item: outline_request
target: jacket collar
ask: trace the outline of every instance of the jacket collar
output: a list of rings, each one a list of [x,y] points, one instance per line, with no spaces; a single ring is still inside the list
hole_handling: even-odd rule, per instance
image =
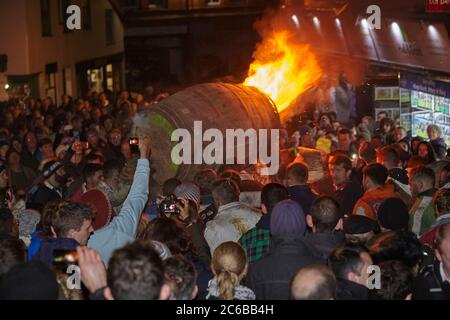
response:
[[[430,188],[432,189],[429,189],[418,194],[419,197],[424,197],[428,196],[429,197],[433,197],[437,190],[434,188]]]
[[[218,208],[218,214],[229,209],[245,205],[240,202],[239,201],[237,202],[233,202],[223,205]]]

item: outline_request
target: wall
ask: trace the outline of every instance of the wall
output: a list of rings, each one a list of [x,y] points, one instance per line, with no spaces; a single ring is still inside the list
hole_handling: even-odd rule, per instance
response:
[[[112,9],[108,0],[91,0],[91,30],[78,30],[68,33],[64,33],[64,28],[60,16],[58,0],[51,0],[51,15],[52,37],[42,37],[40,0],[1,0],[0,21],[0,52],[9,55],[7,75],[26,75],[40,73],[39,80],[41,97],[45,92],[45,64],[58,63],[57,84],[57,95],[61,96],[63,92],[63,78],[62,73],[65,68],[70,68],[72,76],[72,92],[77,93],[77,86],[75,65],[80,62],[120,53],[124,51],[123,30],[122,23],[114,12],[115,44],[107,46],[106,42],[105,9]],[[80,0],[74,0],[72,4],[80,4]]]

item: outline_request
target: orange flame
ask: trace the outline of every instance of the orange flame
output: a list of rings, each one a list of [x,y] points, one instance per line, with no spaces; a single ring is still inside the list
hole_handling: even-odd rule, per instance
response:
[[[280,113],[289,107],[296,98],[316,84],[323,73],[315,56],[311,51],[309,45],[303,44],[294,44],[288,43],[288,36],[287,32],[275,32],[269,37],[265,39],[258,47],[254,55],[255,61],[250,65],[249,76],[245,81],[243,85],[256,87],[268,95],[275,103]]]

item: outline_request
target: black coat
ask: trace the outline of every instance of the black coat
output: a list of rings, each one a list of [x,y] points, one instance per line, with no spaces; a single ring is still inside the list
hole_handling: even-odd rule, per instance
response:
[[[302,208],[305,214],[309,214],[312,203],[316,200],[317,196],[315,193],[313,193],[309,187],[305,185],[295,185],[297,186],[292,186],[288,188],[290,196],[290,198],[298,203]]]
[[[409,183],[409,179],[407,173],[407,171],[401,168],[394,168],[388,171],[388,175],[389,177],[402,183],[403,184],[408,185]]]
[[[447,146],[444,139],[443,138],[440,138],[430,141],[431,146],[432,146],[434,151],[436,155],[439,159],[443,159],[446,156],[447,152]]]
[[[415,281],[413,292],[413,300],[450,300],[450,282],[443,282],[442,277],[440,273],[440,263],[437,259],[434,264],[427,266],[420,272]]]
[[[284,236],[273,236],[270,251],[267,255],[255,262],[250,264],[247,280],[247,286],[254,291],[257,300],[288,300],[290,296],[290,285],[292,277],[303,267],[313,264],[325,264],[324,260],[317,257],[317,255],[302,236],[295,236],[288,235]]]
[[[363,191],[361,185],[350,180],[351,181],[347,182],[344,188],[336,190],[333,195],[337,202],[339,203],[342,215],[351,215],[354,207],[356,203],[363,195]]]
[[[336,248],[345,242],[345,234],[339,230],[334,232],[320,232],[311,233],[307,235],[306,239],[311,245],[319,253],[322,258],[327,259],[332,252]]]
[[[367,287],[361,285],[354,282],[337,278],[337,300],[368,300],[368,291]]]

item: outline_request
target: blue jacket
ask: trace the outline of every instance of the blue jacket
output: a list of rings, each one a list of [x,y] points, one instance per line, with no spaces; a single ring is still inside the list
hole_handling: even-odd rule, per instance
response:
[[[44,238],[47,238],[47,236],[43,234],[44,233],[40,230],[37,230],[31,234],[31,240],[30,244],[28,248],[28,261],[31,261],[36,254],[39,250],[41,243]]]
[[[135,241],[136,232],[140,217],[143,210],[148,199],[149,185],[149,161],[146,159],[140,159],[138,162],[132,186],[128,195],[118,216],[113,219],[108,225],[96,231],[90,238],[87,246],[96,250],[99,252],[105,265],[107,266],[110,258],[115,250],[121,248],[130,242]]]
[[[42,262],[46,264],[50,269],[53,264],[54,250],[60,249],[61,250],[74,250],[80,245],[76,240],[69,238],[44,238],[41,242],[38,252],[34,255],[33,260]]]

